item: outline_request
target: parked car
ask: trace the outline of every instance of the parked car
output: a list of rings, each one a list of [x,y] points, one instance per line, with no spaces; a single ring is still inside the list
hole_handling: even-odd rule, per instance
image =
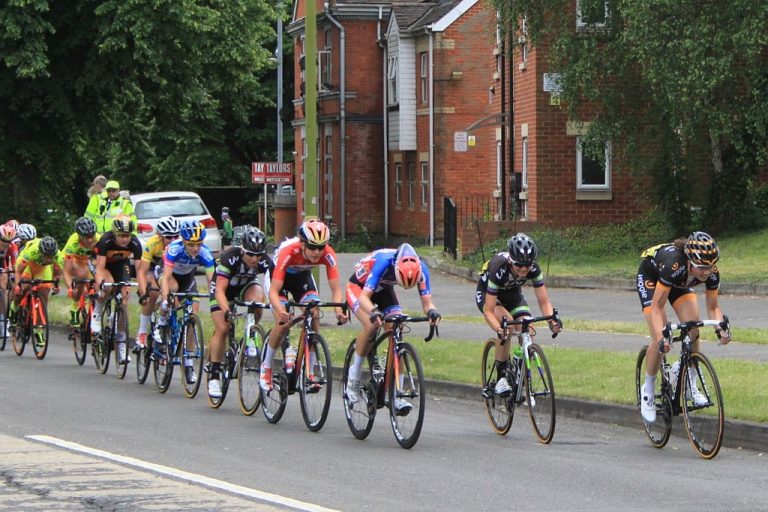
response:
[[[130,198],[133,203],[138,222],[137,229],[139,238],[143,243],[155,233],[156,226],[160,219],[166,216],[174,216],[181,221],[188,220],[199,220],[206,228],[205,244],[212,250],[214,256],[218,256],[221,250],[221,238],[216,221],[198,194],[193,192],[171,191],[169,192],[159,192],[131,194]]]

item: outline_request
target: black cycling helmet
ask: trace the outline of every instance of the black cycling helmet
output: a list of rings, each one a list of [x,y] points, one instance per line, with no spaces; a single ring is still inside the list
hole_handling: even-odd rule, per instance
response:
[[[79,236],[90,236],[95,234],[97,229],[94,221],[87,217],[81,217],[76,220],[75,226],[75,230]]]
[[[509,259],[514,263],[519,263],[528,266],[533,264],[538,254],[537,246],[533,240],[527,235],[523,233],[517,233],[510,238],[508,242],[508,247]]]
[[[135,224],[131,218],[125,214],[121,214],[114,218],[112,225],[112,230],[117,234],[128,234],[132,233],[135,228]]]
[[[243,250],[259,254],[264,254],[266,251],[266,237],[262,231],[255,227],[249,225],[244,228],[242,235],[242,248]]]
[[[56,241],[53,237],[49,236],[44,236],[40,241],[39,247],[41,252],[44,256],[55,256],[58,251],[58,245]]]
[[[707,233],[700,231],[696,231],[689,236],[686,242],[684,250],[687,257],[694,265],[709,266],[713,265],[719,260],[719,249],[713,238]]]

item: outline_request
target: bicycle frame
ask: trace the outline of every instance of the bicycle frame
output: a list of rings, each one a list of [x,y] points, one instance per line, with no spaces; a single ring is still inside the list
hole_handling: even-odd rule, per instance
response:
[[[186,338],[184,329],[191,324],[191,318],[194,313],[193,309],[196,302],[193,298],[199,298],[208,297],[208,294],[203,294],[195,292],[169,292],[169,303],[176,298],[183,299],[178,306],[175,306],[168,316],[167,326],[171,329],[171,333],[170,354],[176,354],[179,345],[182,341],[186,342]],[[189,353],[185,342],[181,357],[189,357]],[[172,364],[177,365],[182,364],[173,355]],[[181,312],[181,318],[179,318],[179,312]]]

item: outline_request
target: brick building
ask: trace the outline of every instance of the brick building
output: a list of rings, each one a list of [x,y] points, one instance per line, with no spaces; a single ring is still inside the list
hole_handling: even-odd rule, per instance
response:
[[[564,225],[623,221],[643,213],[644,196],[631,177],[612,160],[610,142],[600,149],[605,158],[596,162],[581,153],[579,143],[590,114],[587,110],[578,122],[571,122],[557,99],[557,74],[546,67],[545,48],[529,49],[522,33],[512,46],[496,31],[496,12],[481,0],[445,0],[433,2],[387,2],[368,0],[338,0],[329,4],[318,2],[319,95],[318,100],[320,214],[353,234],[360,223],[373,231],[408,236],[418,242],[443,238],[443,198],[450,197],[459,207],[460,227],[473,228],[475,220],[484,222],[509,220]],[[305,151],[303,99],[299,93],[294,102],[296,110],[297,192],[301,194]],[[295,38],[297,92],[301,89],[300,59],[303,55],[303,0],[298,0],[288,32]],[[579,27],[578,13],[574,7],[574,23]],[[303,214],[301,195],[298,210]]]

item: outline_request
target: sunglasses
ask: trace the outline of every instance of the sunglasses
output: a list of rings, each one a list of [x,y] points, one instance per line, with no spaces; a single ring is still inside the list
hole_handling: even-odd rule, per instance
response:
[[[701,270],[707,271],[711,271],[714,267],[714,265],[710,265],[696,264],[692,262],[690,262],[691,266],[694,268]]]
[[[191,247],[200,247],[202,244],[202,242],[194,242],[184,241],[185,245]]]
[[[261,253],[250,251],[243,249],[242,251],[245,256],[254,257],[262,256],[261,255]]]
[[[166,240],[174,240],[179,236],[177,235],[163,235],[162,238]]]
[[[520,262],[512,261],[512,265],[519,268],[529,268],[533,265],[530,263],[524,263]]]
[[[326,245],[319,245],[311,244],[307,243],[306,246],[307,249],[313,251],[321,251],[325,249]]]

